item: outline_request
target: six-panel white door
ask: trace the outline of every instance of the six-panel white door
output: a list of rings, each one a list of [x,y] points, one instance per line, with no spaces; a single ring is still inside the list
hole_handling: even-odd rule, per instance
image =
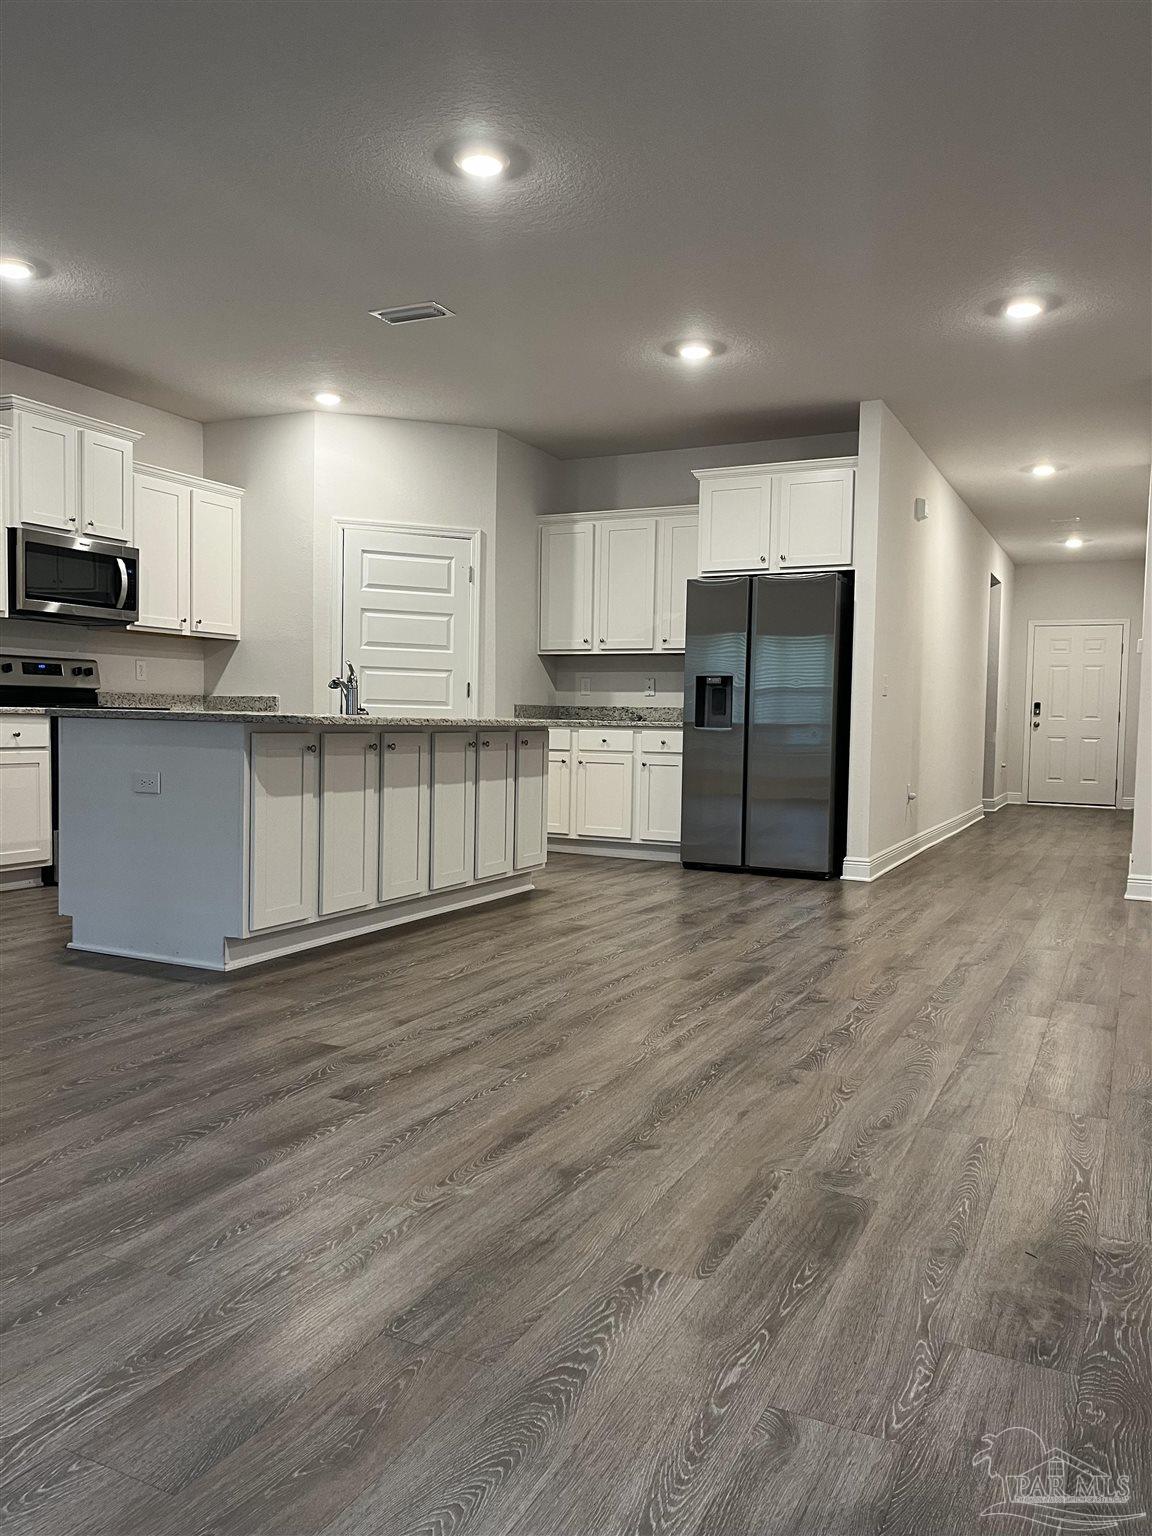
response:
[[[649,518],[633,520],[604,520],[595,530],[597,586],[596,617],[597,624],[596,647],[601,652],[651,651],[655,645],[655,601],[656,519]]]
[[[0,868],[41,867],[52,862],[51,779],[49,748],[0,750]]]
[[[138,580],[140,621],[131,627],[179,633],[188,633],[190,609],[190,542],[191,488],[166,479],[137,472],[134,491],[134,538],[140,554]]]
[[[547,735],[546,731],[530,731],[516,734],[515,789],[515,842],[514,865],[517,870],[542,865],[546,859],[548,820],[548,758]]]
[[[348,528],[344,530],[342,642],[343,661],[353,663],[360,680],[360,702],[371,714],[461,717],[476,712],[471,692],[473,584],[469,580],[471,541],[466,535],[411,533],[385,528]]]
[[[644,753],[640,765],[640,823],[638,836],[641,841],[676,843],[680,841],[682,760],[681,755]]]
[[[657,648],[661,651],[681,652],[685,649],[686,583],[699,574],[699,520],[696,514],[681,516],[666,516],[657,520],[658,574],[657,578],[659,635]]]
[[[1106,806],[1116,804],[1123,625],[1037,624],[1034,631],[1032,687],[1028,725],[1029,747],[1028,798],[1030,802]]]
[[[430,884],[432,891],[470,884],[475,877],[476,767],[476,736],[469,733],[436,731],[433,737],[431,810],[431,863]]]
[[[763,473],[701,481],[699,525],[699,564],[701,573],[751,570],[761,567],[767,569],[770,556],[772,509],[772,477]]]
[[[782,473],[775,477],[774,546],[770,563],[774,569],[785,571],[797,568],[826,568],[850,565],[852,560],[854,470],[848,467]]]
[[[204,637],[238,638],[240,633],[241,565],[240,500],[222,493],[193,487],[191,495],[191,634]]]
[[[76,530],[79,517],[79,468],[80,430],[76,425],[18,410],[15,414],[15,458],[16,464],[15,505],[18,522],[67,532]]]
[[[250,870],[250,927],[254,931],[317,918],[320,833],[318,795],[318,737],[308,732],[253,732],[251,739]]]
[[[480,733],[476,754],[477,791],[476,808],[476,854],[475,879],[481,880],[510,874],[513,868],[515,827],[515,734],[510,731]]]
[[[539,627],[539,650],[544,651],[589,651],[593,649],[594,596],[593,569],[595,525],[590,522],[544,526],[540,528]]]
[[[379,818],[380,796],[379,737],[374,733],[349,729],[322,733],[321,792],[320,911],[324,916],[377,904],[379,879]]]
[[[611,839],[631,839],[633,823],[633,786],[634,756],[632,752],[609,752],[581,753],[578,758],[576,782],[576,831],[578,836]]]
[[[81,431],[81,526],[85,534],[130,542],[133,529],[133,441],[87,428]]]
[[[572,754],[567,751],[550,751],[548,758],[547,830],[550,835],[568,837],[574,835],[572,788]]]
[[[427,733],[399,732],[383,736],[381,758],[380,901],[387,902],[422,896],[429,890],[431,763],[431,738]]]

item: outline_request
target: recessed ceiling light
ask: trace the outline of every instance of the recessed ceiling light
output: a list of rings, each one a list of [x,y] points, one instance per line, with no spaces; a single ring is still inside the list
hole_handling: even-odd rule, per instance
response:
[[[1002,312],[1004,318],[1015,321],[1024,321],[1033,319],[1044,313],[1046,306],[1045,302],[1039,298],[1027,296],[1010,300],[1004,306]]]
[[[1057,473],[1056,467],[1050,463],[1040,463],[1031,467],[1030,474],[1036,478],[1049,478]]]
[[[1073,535],[1064,540],[1064,547],[1071,549],[1078,549],[1083,546],[1084,540],[1077,535]]]
[[[694,363],[705,361],[713,355],[713,346],[701,341],[687,341],[677,345],[676,350],[678,356],[685,362]]]
[[[315,394],[313,398],[317,404],[326,407],[335,407],[341,404],[342,398],[339,394],[331,391],[322,391]]]
[[[25,282],[35,277],[37,271],[32,264],[18,258],[4,257],[0,259],[0,278],[13,282]]]
[[[454,157],[454,161],[457,167],[468,176],[479,179],[490,179],[500,176],[509,166],[509,156],[491,147],[471,146],[458,151]]]

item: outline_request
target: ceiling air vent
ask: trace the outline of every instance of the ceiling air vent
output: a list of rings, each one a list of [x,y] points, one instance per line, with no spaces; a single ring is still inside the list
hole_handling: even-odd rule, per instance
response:
[[[423,303],[379,309],[371,312],[372,316],[390,325],[398,325],[452,316],[453,312],[443,305],[434,301],[428,301]]]

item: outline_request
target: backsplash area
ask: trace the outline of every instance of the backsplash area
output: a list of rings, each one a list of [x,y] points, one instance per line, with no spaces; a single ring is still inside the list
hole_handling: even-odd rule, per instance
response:
[[[650,655],[639,657],[592,655],[575,657],[541,657],[553,682],[555,704],[582,706],[603,705],[680,708],[683,696],[683,657],[679,655]],[[654,692],[648,692],[648,679],[654,681]],[[588,691],[583,691],[582,684],[586,678]]]
[[[6,651],[49,656],[75,656],[97,661],[102,689],[137,692],[204,695],[206,642],[185,636],[151,634],[111,628],[93,628],[23,619],[0,620],[0,647]],[[136,660],[144,661],[145,678],[137,677]]]

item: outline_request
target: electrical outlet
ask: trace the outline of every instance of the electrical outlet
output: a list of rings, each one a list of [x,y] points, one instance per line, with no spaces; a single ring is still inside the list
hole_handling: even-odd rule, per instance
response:
[[[889,679],[887,674],[883,674],[881,681],[881,695],[885,697],[888,696],[889,688]]]
[[[589,695],[591,691],[590,686],[590,677],[582,675],[579,679],[579,693],[582,695]]]
[[[645,695],[651,697],[656,696],[656,678],[653,676],[645,678]]]
[[[152,771],[137,771],[132,774],[132,788],[134,793],[158,795],[161,793],[161,779],[159,770]]]
[[[135,658],[135,680],[139,682],[143,682],[147,680],[147,664],[145,658]]]

